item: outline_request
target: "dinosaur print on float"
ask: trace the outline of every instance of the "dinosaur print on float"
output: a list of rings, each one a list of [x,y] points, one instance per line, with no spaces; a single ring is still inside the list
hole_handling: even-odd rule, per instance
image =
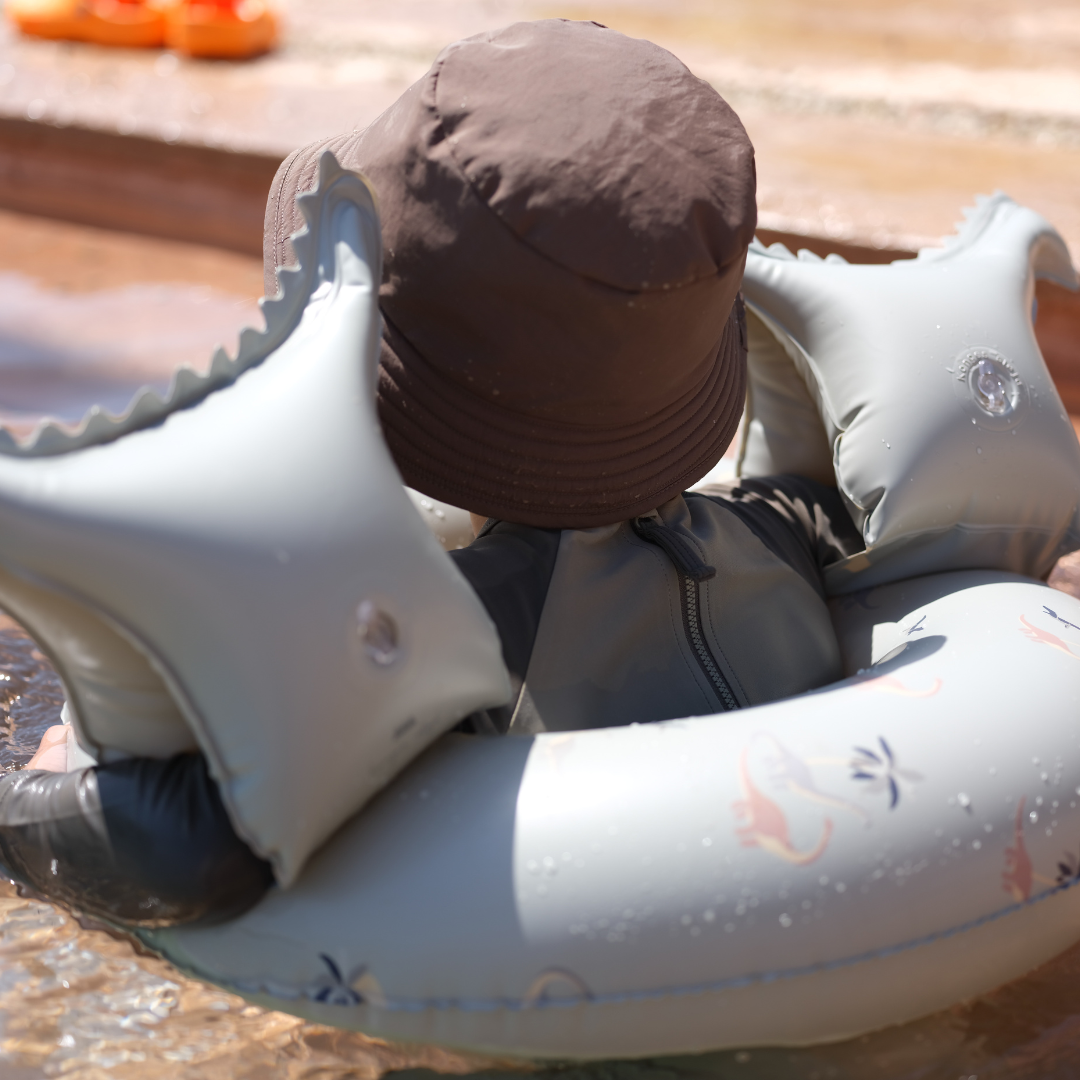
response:
[[[804,799],[834,809],[844,810],[869,823],[870,815],[865,808],[843,797],[822,791],[814,780],[809,763],[789,749],[772,734],[761,736],[770,739],[776,750],[776,756],[766,759],[766,763],[772,770],[771,778],[778,787],[782,787]]]
[[[1070,645],[1059,636],[1049,631],[1036,626],[1020,615],[1021,633],[1031,641],[1048,646],[1063,653],[1071,658],[1076,659],[1080,658]]]
[[[748,751],[745,747],[740,755],[739,776],[743,797],[732,805],[737,817],[745,822],[735,830],[743,846],[760,848],[772,855],[797,866],[804,866],[814,862],[825,852],[833,831],[833,822],[826,817],[818,843],[811,850],[798,850],[792,843],[788,821],[781,807],[761,791],[753,782],[748,763]]]

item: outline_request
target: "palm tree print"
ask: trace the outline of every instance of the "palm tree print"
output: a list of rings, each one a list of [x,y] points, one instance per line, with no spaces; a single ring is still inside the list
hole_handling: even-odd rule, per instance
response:
[[[861,747],[854,747],[855,756],[849,762],[853,771],[852,779],[866,783],[866,791],[871,794],[888,791],[889,796],[889,810],[894,809],[900,800],[902,785],[908,785],[923,781],[923,776],[919,773],[900,766],[894,753],[885,738],[878,736],[879,751]]]

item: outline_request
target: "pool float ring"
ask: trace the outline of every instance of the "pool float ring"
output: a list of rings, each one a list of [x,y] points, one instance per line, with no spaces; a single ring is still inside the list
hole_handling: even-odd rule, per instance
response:
[[[122,418],[95,415],[74,434],[48,428],[0,455],[0,601],[15,606],[61,666],[83,746],[133,752],[141,700],[157,704],[157,754],[188,740],[205,752],[237,830],[273,862],[280,885],[245,915],[220,926],[138,931],[144,942],[184,970],[273,1008],[382,1036],[539,1057],[625,1057],[837,1039],[927,1014],[1019,976],[1080,938],[1080,746],[1073,723],[1080,698],[1080,603],[1032,579],[1075,540],[1080,453],[1032,338],[1028,303],[1033,272],[1071,280],[1067,256],[1046,223],[1003,199],[984,204],[949,250],[906,267],[846,267],[758,249],[749,257],[746,290],[760,344],[743,469],[799,450],[771,420],[796,415],[830,462],[868,540],[864,561],[835,575],[832,605],[848,679],[797,698],[715,717],[517,738],[434,737],[457,714],[507,693],[493,630],[403,492],[377,431],[372,399],[378,336],[379,233],[370,192],[325,154],[317,192],[302,198],[309,229],[294,240],[300,264],[267,307],[268,332],[243,338],[236,361],[220,356],[206,380],[182,374],[166,400],[146,395]],[[884,305],[917,300],[924,271],[942,293],[943,338],[932,338],[919,310],[908,310],[905,364],[920,388],[920,435],[966,477],[963,449],[991,465],[954,510],[950,477],[898,433],[882,455],[848,453],[889,410],[875,399],[876,347],[871,269]],[[364,772],[365,754],[393,752],[396,733],[429,750],[388,785]],[[343,764],[323,777],[304,760],[305,743],[332,738]],[[865,307],[840,318],[830,306],[862,284]],[[989,260],[983,303],[970,294],[969,267]],[[350,724],[349,696],[364,702],[364,725]],[[304,743],[291,736],[299,709],[308,719]]]

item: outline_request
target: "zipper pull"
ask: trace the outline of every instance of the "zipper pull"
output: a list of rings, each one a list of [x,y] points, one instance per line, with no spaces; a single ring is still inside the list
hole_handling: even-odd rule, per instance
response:
[[[660,547],[675,565],[680,572],[696,582],[712,579],[716,574],[716,568],[705,563],[694,546],[677,532],[653,518],[641,517],[631,520],[631,526],[636,535],[643,540]]]

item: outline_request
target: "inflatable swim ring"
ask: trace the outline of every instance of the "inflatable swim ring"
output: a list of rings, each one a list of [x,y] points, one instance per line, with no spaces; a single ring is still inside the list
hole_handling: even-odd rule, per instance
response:
[[[143,940],[183,969],[272,1008],[382,1036],[544,1057],[630,1057],[740,1046],[813,1043],[850,1036],[935,1011],[1019,976],[1078,938],[1080,850],[1080,750],[1074,721],[1080,686],[1080,603],[1017,576],[969,570],[880,587],[835,605],[847,660],[870,668],[837,687],[737,714],[523,739],[447,738],[396,781],[319,853],[298,882],[225,927],[143,932]]]
[[[810,263],[778,250],[752,253],[745,286],[758,337],[743,466],[822,449],[868,541],[866,554],[836,573],[832,608],[849,678],[814,693],[741,712],[640,726],[501,739],[443,737],[394,780],[362,771],[368,753],[413,755],[464,711],[506,692],[491,631],[403,492],[377,434],[371,400],[377,336],[378,229],[369,192],[326,155],[317,192],[303,198],[310,231],[294,240],[301,264],[268,310],[268,328],[200,383],[184,375],[166,401],[144,398],[123,418],[95,417],[75,435],[49,430],[0,457],[0,597],[45,643],[65,679],[81,744],[91,750],[166,754],[196,744],[208,757],[237,830],[273,862],[280,886],[248,913],[222,926],[138,931],[143,941],[184,970],[269,1007],[378,1035],[538,1057],[624,1057],[837,1039],[926,1014],[1019,976],[1080,938],[1080,737],[1080,603],[1035,581],[1076,538],[1080,451],[1035,346],[1028,314],[1032,273],[1072,273],[1049,226],[1005,199],[985,203],[950,249],[903,268]],[[320,775],[289,735],[299,708],[311,717],[308,737],[342,745],[340,771]],[[297,487],[298,513],[276,517],[283,477],[319,477],[314,494]],[[314,438],[295,439],[296,416],[324,419]],[[345,476],[309,474],[330,449]],[[266,661],[279,648],[300,658],[291,671]],[[881,309],[902,312],[876,338]],[[985,269],[973,296],[966,264]],[[355,700],[365,700],[364,731],[354,721]],[[893,406],[910,429],[889,430]],[[359,484],[367,514],[348,501]],[[275,648],[252,648],[253,629]]]

